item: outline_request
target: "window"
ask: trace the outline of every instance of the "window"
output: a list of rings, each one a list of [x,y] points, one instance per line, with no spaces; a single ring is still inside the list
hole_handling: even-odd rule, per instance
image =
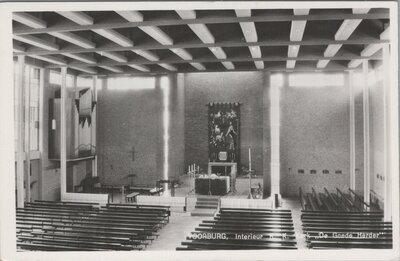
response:
[[[271,86],[275,86],[282,87],[283,85],[284,80],[283,79],[283,75],[280,73],[275,73],[271,74],[271,79],[270,77],[271,84],[270,82]]]
[[[294,87],[303,87],[308,88],[306,87],[313,88],[321,87],[336,86],[344,86],[345,81],[344,76],[344,74],[334,73],[336,74],[330,73],[332,74],[318,73],[292,73],[294,74],[289,74],[289,86]]]
[[[30,70],[30,79],[29,83],[30,93],[30,150],[39,150],[39,120],[40,88],[40,69],[31,67]]]
[[[77,86],[80,87],[91,88],[93,85],[93,79],[91,78],[87,78],[79,77],[78,75],[77,80]],[[97,80],[97,84],[102,81]]]
[[[59,72],[52,70],[50,72],[49,79],[49,83],[52,84],[56,84],[61,85],[61,76]]]
[[[24,97],[23,102],[24,106],[23,111],[23,122],[25,122],[25,117],[28,117],[25,114],[25,108],[29,106],[29,112],[30,116],[29,120],[30,124],[29,134],[30,140],[30,151],[39,151],[39,117],[40,113],[39,109],[40,101],[40,69],[29,65],[25,65],[23,87],[24,91]],[[18,140],[18,128],[17,115],[18,111],[17,109],[19,105],[18,98],[18,94],[16,91],[16,86],[20,73],[18,69],[18,64],[16,61],[14,64],[14,117],[14,134],[15,150],[17,150]],[[30,95],[29,100],[29,104],[26,104],[25,99],[26,95],[25,88],[29,86]]]
[[[155,88],[155,78],[153,77],[120,77],[118,78],[109,78],[107,81],[107,89],[110,90],[150,90]]]

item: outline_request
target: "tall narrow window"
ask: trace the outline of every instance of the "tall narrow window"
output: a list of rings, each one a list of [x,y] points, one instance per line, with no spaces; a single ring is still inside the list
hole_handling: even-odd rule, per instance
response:
[[[39,150],[39,116],[40,110],[39,112],[40,96],[40,69],[38,68],[30,67],[30,77],[29,81],[30,95],[30,105],[29,103],[30,109],[30,150],[35,151]]]

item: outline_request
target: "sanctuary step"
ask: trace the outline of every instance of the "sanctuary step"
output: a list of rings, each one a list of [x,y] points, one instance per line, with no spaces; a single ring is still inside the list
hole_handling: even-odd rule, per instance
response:
[[[196,201],[195,208],[191,213],[192,216],[214,216],[214,215],[218,209],[219,201],[219,197],[198,197]]]

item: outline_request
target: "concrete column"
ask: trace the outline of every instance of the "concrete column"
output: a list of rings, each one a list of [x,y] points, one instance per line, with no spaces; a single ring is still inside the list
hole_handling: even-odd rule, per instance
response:
[[[270,114],[271,120],[270,131],[271,135],[270,139],[271,143],[271,187],[271,195],[280,194],[280,91],[279,86],[273,85],[270,88]]]
[[[349,71],[348,78],[349,93],[350,115],[350,173],[350,186],[349,186],[354,192],[355,188],[355,100],[354,96],[353,75],[353,71]]]
[[[391,93],[390,70],[390,53],[389,44],[385,44],[382,49],[383,61],[383,92],[384,100],[383,104],[384,108],[384,127],[383,125],[384,133],[384,149],[383,153],[384,161],[384,218],[385,221],[392,221],[392,175],[393,175],[391,163],[392,148],[393,144],[399,144],[394,142],[391,138],[393,127],[391,117],[392,113],[392,109],[391,96],[396,97],[398,96]]]
[[[92,176],[94,177],[98,176],[97,171],[97,160],[96,143],[97,115],[97,105],[98,107],[97,103],[92,113],[92,129],[91,127],[92,133],[92,139],[91,141],[92,145],[95,149],[95,157],[92,161]],[[93,76],[93,87],[91,91],[93,91],[93,101],[96,102],[97,102],[97,76]]]
[[[17,107],[16,117],[17,123],[18,128],[17,129],[18,134],[17,141],[17,207],[22,208],[24,207],[24,149],[23,138],[24,140],[23,117],[23,93],[25,66],[25,56],[20,55],[18,58],[18,69],[19,75],[16,84]]]
[[[25,137],[24,141],[25,161],[25,177],[26,181],[25,188],[26,193],[25,197],[27,202],[30,202],[31,196],[30,185],[31,181],[30,176],[31,169],[30,168],[30,116],[31,118],[30,111],[30,86],[31,72],[31,68],[29,68],[27,78],[28,78],[27,83],[26,81],[24,85],[25,99],[24,109],[25,111],[25,122],[24,127]]]
[[[271,196],[271,164],[270,166],[271,160],[271,146],[270,141],[271,143],[270,122],[270,82],[271,72],[264,72],[263,91],[263,185],[264,197],[268,197]]]
[[[370,202],[370,119],[369,106],[370,100],[369,96],[368,75],[368,60],[363,60],[362,68],[363,70],[363,100],[364,136],[364,200],[368,205]]]
[[[43,154],[44,132],[49,130],[44,129],[44,120],[48,120],[49,119],[44,119],[44,103],[45,105],[44,99],[45,95],[44,94],[45,70],[47,69],[40,69],[39,88],[39,149],[40,153],[39,166],[39,199],[43,201],[43,172],[44,168],[43,163]]]
[[[66,99],[67,92],[66,91],[66,83],[67,71],[67,67],[61,67],[61,79],[62,77],[61,86],[61,90],[60,121],[60,158],[60,183],[61,199],[62,201],[66,193],[67,179],[67,164],[66,159],[67,161],[66,155],[67,151],[66,142],[67,137],[66,136]]]

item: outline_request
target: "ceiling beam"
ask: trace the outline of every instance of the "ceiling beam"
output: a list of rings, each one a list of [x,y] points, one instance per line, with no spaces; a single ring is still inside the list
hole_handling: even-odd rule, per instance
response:
[[[278,55],[276,56],[270,56],[258,58],[244,57],[232,57],[228,59],[224,59],[222,60],[214,58],[199,58],[191,60],[184,60],[177,58],[169,59],[165,59],[158,61],[145,61],[141,60],[121,62],[101,62],[97,65],[112,66],[127,66],[135,64],[138,65],[157,65],[166,64],[170,65],[173,64],[196,63],[204,63],[227,62],[274,62],[297,61],[319,61],[325,57],[318,55],[312,55],[300,56],[292,58],[288,57],[283,57]],[[328,58],[334,61],[348,61],[354,59],[361,59],[380,60],[383,58],[379,55],[377,55],[362,57],[355,54],[348,54]],[[92,64],[73,62],[68,65],[72,65],[85,67],[96,66],[96,64]]]
[[[145,58],[150,61],[157,61],[161,59],[154,53],[150,51],[142,50],[133,50],[133,52],[134,52],[140,56],[144,57]]]
[[[286,66],[270,66],[258,71],[282,72],[315,72],[315,67],[305,66],[299,66],[294,69],[287,69]],[[134,73],[136,72],[129,73],[125,72],[121,73],[103,74],[98,74],[99,77],[106,77],[129,76],[138,76],[155,75],[159,75],[165,73],[165,71],[158,71],[154,72],[146,73],[142,72]],[[323,72],[338,72],[349,71],[353,70],[341,65],[333,64],[325,68],[318,71]],[[182,73],[199,73],[203,71],[192,69],[181,70]],[[254,71],[254,68],[236,68],[235,72],[236,71]],[[210,69],[205,72],[224,72],[226,69]],[[79,76],[87,76],[83,74]]]
[[[215,39],[214,37],[206,25],[202,24],[188,24],[189,28],[193,31],[202,42],[210,44],[215,43]],[[176,10],[177,14],[183,19],[195,19],[196,17],[196,12],[193,10]],[[209,48],[214,55],[219,59],[226,59],[227,55],[221,47],[212,47],[210,48]],[[233,63],[231,62],[224,62],[222,63],[225,68],[229,70],[233,70],[235,68]]]
[[[360,54],[362,56],[371,56],[377,53],[383,46],[383,44],[369,44],[364,47]],[[348,63],[348,67],[351,68],[355,68],[359,67],[362,63],[362,60],[360,59],[353,59]],[[385,29],[380,35],[380,39],[390,40],[390,33],[389,35],[390,30],[390,26],[388,25]]]
[[[128,66],[137,70],[144,72],[150,72],[150,69],[146,66],[142,65],[130,64]]]
[[[84,31],[98,29],[110,29],[125,28],[145,26],[160,26],[177,25],[200,24],[213,24],[228,23],[251,22],[280,22],[298,20],[316,21],[329,20],[363,19],[389,19],[389,11],[384,11],[376,12],[369,14],[349,14],[338,11],[338,12],[327,14],[292,15],[284,15],[280,14],[256,16],[236,17],[219,17],[207,18],[185,19],[174,19],[152,20],[129,22],[105,22],[93,24],[93,19],[81,18],[75,20],[73,14],[63,15],[68,19],[82,25],[66,25],[64,24],[51,26],[47,28],[30,30],[31,29],[15,29],[12,33],[16,35],[27,34],[39,34],[53,32],[59,32]],[[78,13],[76,12],[57,12],[60,13]]]
[[[129,47],[133,46],[133,41],[123,35],[112,29],[94,29],[96,30],[92,30],[92,31],[117,44],[124,47]]]
[[[68,11],[60,11],[62,12],[57,12],[57,13],[74,22],[82,26],[93,25],[94,23],[94,19],[88,15],[82,12]]]
[[[49,34],[55,37],[71,43],[74,44],[83,48],[95,48],[96,46],[96,44],[84,38],[72,33],[66,32],[60,33],[55,32]]]
[[[158,27],[150,26],[146,26],[142,27],[139,27],[139,28],[154,39],[160,43],[164,45],[166,44],[173,45],[173,40],[160,29]],[[144,20],[143,16],[140,12],[134,11],[116,11],[117,15],[118,14],[129,22],[141,22]],[[151,61],[158,61],[160,58],[154,53],[150,51],[142,50],[132,50],[132,51],[141,56]],[[173,70],[177,69],[170,66],[164,66],[164,68]]]
[[[92,29],[92,31],[98,34],[123,47],[132,47],[133,43],[130,39],[124,36],[113,29],[108,29],[100,28],[98,29]],[[57,12],[60,14],[74,22],[82,26],[88,25],[92,25],[94,23],[94,19],[88,15],[82,12]],[[96,53],[118,62],[126,62],[127,58],[122,55],[117,53],[111,52],[96,51]],[[118,69],[112,68],[114,71]]]
[[[83,62],[89,64],[95,64],[97,63],[96,59],[93,58],[87,55],[83,54],[63,54],[64,56]]]
[[[177,71],[177,68],[174,66],[170,64],[164,63],[159,63],[158,65],[170,71]]]
[[[98,67],[102,68],[109,71],[117,73],[123,73],[123,70],[120,68],[110,66],[106,66],[100,65]]]
[[[256,42],[258,41],[258,37],[256,29],[255,24],[254,22],[240,22],[240,26],[244,35],[246,42]],[[250,46],[249,49],[250,53],[253,58],[261,58],[262,56],[261,50],[259,46]],[[235,12],[237,17],[251,17],[251,10],[247,9],[236,9]],[[259,69],[264,69],[264,63],[261,61],[257,61],[255,62],[254,63],[256,68]]]
[[[65,66],[67,63],[66,61],[57,57],[49,56],[30,55],[29,55],[29,57],[40,60],[45,61],[52,64]]]
[[[79,71],[80,71],[93,75],[93,74],[97,74],[97,71],[94,69],[86,67],[87,68],[83,68],[75,66],[69,66],[69,68]]]
[[[84,48],[95,48],[96,46],[94,43],[84,38],[70,32],[50,32],[49,34],[55,37],[71,43]],[[25,13],[20,12],[18,13],[13,13],[13,20],[14,20],[26,25],[35,29],[46,28],[47,26],[46,22],[32,15]]]
[[[12,18],[13,20],[25,25],[26,25],[32,28],[39,29],[47,28],[47,26],[46,22],[32,15],[22,12],[13,12],[12,14]]]
[[[25,52],[25,48],[16,44],[13,44],[13,52]]]
[[[100,52],[96,52],[102,56],[106,57],[112,60],[119,62],[127,62],[127,58],[124,56],[118,53],[114,52],[106,52],[98,51]]]
[[[334,39],[337,40],[341,41],[346,40],[351,36],[358,26],[362,21],[362,19],[345,19],[335,34]],[[326,57],[332,57],[336,55],[336,54],[342,46],[341,44],[334,44],[332,45],[328,45],[324,53],[325,58]],[[371,10],[368,8],[356,8],[352,10],[353,14],[365,14],[369,12]],[[323,62],[318,62],[317,64],[317,68],[323,68],[330,62],[326,60]]]
[[[59,46],[58,45],[47,40],[42,39],[35,36],[28,35],[25,35],[21,36],[14,36],[13,38],[16,40],[35,46],[46,50],[53,51],[59,50]]]
[[[182,43],[166,46],[158,44],[148,44],[140,46],[127,47],[123,47],[111,44],[105,47],[100,47],[89,49],[85,49],[74,47],[67,47],[60,50],[51,51],[49,50],[33,49],[31,48],[25,52],[16,53],[13,55],[26,55],[30,54],[41,55],[55,54],[72,53],[84,53],[99,52],[122,51],[145,50],[159,50],[175,48],[199,48],[222,47],[238,47],[261,46],[277,46],[300,45],[326,45],[335,44],[358,45],[376,43],[389,43],[389,40],[381,39],[383,40],[368,36],[357,39],[339,41],[332,39],[320,38],[316,38],[312,40],[306,40],[293,42],[280,39],[272,39],[264,41],[254,42],[248,42],[226,41],[214,44],[196,43]]]
[[[108,29],[101,28],[97,29],[92,29],[92,31],[113,42],[123,47],[131,47],[133,46],[133,42],[128,38],[114,30],[112,29]],[[92,25],[94,23],[94,19],[88,15],[82,12],[57,12],[72,21],[82,26],[88,25]]]
[[[301,41],[303,38],[304,33],[307,21],[305,20],[296,20],[291,22],[290,39],[290,41]],[[300,47],[299,45],[289,45],[288,48],[288,57],[289,57],[293,58],[298,56],[299,51]],[[308,15],[309,13],[309,9],[293,9],[294,15]],[[290,60],[292,61],[287,61],[287,65],[286,63],[287,68],[291,69],[295,68],[296,61],[294,60]]]

